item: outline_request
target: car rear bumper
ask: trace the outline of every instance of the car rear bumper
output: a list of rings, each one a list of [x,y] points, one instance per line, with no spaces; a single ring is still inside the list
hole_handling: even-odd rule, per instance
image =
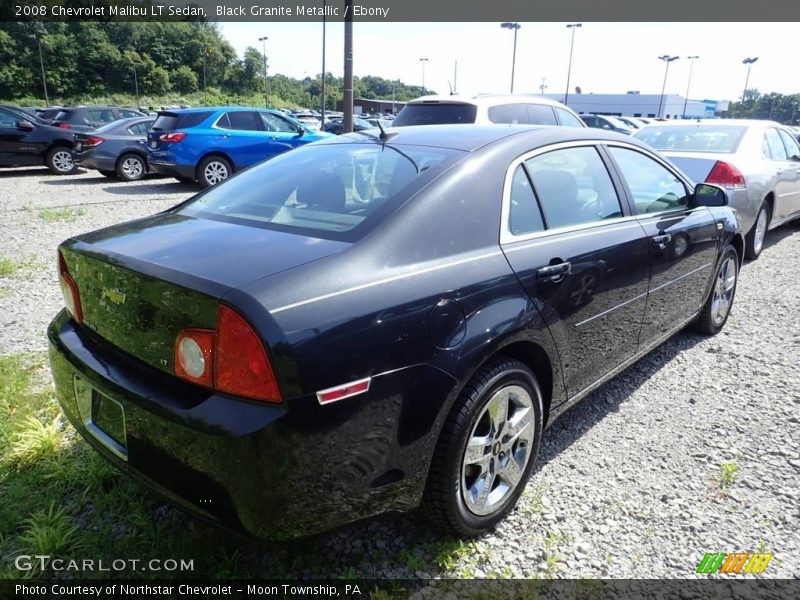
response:
[[[77,152],[73,150],[72,155],[74,163],[82,168],[98,170],[113,171],[117,168],[114,160],[96,156],[93,152],[89,151],[83,152]]]
[[[50,360],[59,402],[69,420],[84,438],[119,469],[192,513],[225,527],[269,539],[288,539],[309,535],[390,510],[407,510],[419,504],[443,411],[454,389],[455,380],[433,367],[416,366],[375,377],[369,393],[321,407],[312,393],[278,405],[245,401],[203,390],[163,373],[119,351],[86,328],[77,328],[64,310],[49,326]],[[91,389],[123,408],[126,435],[124,456],[117,453],[99,438],[77,404],[81,389]]]
[[[151,158],[148,161],[149,168],[159,174],[177,178],[195,180],[195,167],[192,165],[180,165],[175,163],[163,162]]]

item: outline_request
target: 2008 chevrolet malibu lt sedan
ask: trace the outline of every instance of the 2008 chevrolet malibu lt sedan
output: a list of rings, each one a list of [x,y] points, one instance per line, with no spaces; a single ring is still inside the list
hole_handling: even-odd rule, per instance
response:
[[[60,402],[71,423],[107,460],[174,502],[225,527],[276,540],[302,536],[376,514],[424,505],[433,521],[463,536],[488,530],[512,510],[534,468],[544,428],[574,403],[689,323],[712,335],[724,326],[733,302],[744,242],[724,190],[704,183],[694,187],[678,170],[636,139],[594,129],[517,126],[429,126],[351,134],[313,144],[271,159],[160,214],[72,238],[59,247],[60,282],[67,305],[49,327],[51,363]]]

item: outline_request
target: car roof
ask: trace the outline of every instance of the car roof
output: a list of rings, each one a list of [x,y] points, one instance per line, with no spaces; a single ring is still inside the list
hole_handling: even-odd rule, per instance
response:
[[[182,114],[186,114],[223,111],[228,112],[251,111],[255,110],[276,113],[281,112],[274,109],[269,109],[261,107],[239,106],[210,106],[206,107],[196,107],[181,109],[164,109],[157,112],[161,113]]]
[[[518,125],[494,124],[486,125],[464,124],[446,124],[444,125],[429,125],[407,126],[400,128],[386,128],[387,133],[392,134],[387,143],[402,145],[412,145],[445,148],[469,152],[473,152],[486,145],[511,136],[525,133],[540,132],[543,143],[552,143],[544,140],[554,137],[563,138],[563,142],[575,139],[613,140],[630,142],[630,136],[596,129],[577,127],[565,127],[542,125]],[[356,133],[350,133],[321,141],[316,144],[379,141],[380,129],[374,128]]]
[[[502,103],[513,103],[534,102],[538,104],[563,107],[562,103],[547,97],[535,94],[498,94],[485,93],[470,96],[466,95],[431,95],[423,96],[407,102],[407,105],[440,103],[445,104],[468,104],[478,106],[493,106]]]
[[[774,126],[782,126],[780,123],[768,120],[748,119],[684,119],[680,120],[657,121],[648,126],[665,126],[688,125],[704,125],[727,126],[759,126],[763,127]]]

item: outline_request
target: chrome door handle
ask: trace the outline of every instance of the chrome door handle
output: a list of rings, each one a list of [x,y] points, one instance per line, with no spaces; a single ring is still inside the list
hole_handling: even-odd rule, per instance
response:
[[[569,273],[571,266],[571,262],[564,262],[557,264],[544,267],[537,270],[537,275],[539,279],[557,282],[561,280]]]
[[[668,234],[663,234],[657,235],[652,237],[652,243],[661,249],[665,248],[667,244],[671,241],[671,235],[667,233]]]

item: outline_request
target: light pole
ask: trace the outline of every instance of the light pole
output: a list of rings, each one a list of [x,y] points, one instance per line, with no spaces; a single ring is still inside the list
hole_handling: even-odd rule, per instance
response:
[[[680,58],[679,56],[662,55],[657,58],[666,63],[664,81],[663,80],[662,90],[660,98],[659,107],[657,117],[661,117],[663,101],[664,101],[664,96],[667,77],[669,65],[671,62]]]
[[[139,99],[138,80],[135,65],[136,64],[132,64],[132,68],[134,76],[135,91],[136,99],[136,103],[137,109],[138,111],[140,101]]]
[[[686,57],[691,61],[690,64],[689,79],[688,77],[687,87],[682,117],[684,120],[686,117],[686,112],[688,100],[689,91],[691,82],[693,66],[694,60],[701,58],[697,55]]]
[[[36,37],[37,37],[38,46],[43,87],[46,103],[49,107],[49,99],[46,81],[45,68],[44,68],[42,48],[41,39],[41,34],[37,33]]]
[[[501,22],[501,28],[509,29],[514,31],[514,37],[512,59],[511,84],[510,91],[513,95],[514,88],[515,68],[516,49],[517,41],[517,33],[521,26],[519,23],[513,22]]]
[[[742,105],[744,105],[746,92],[749,81],[750,71],[752,64],[758,60],[758,57],[754,57],[748,58],[743,59],[742,64],[748,65],[746,79],[744,88],[742,96]]]
[[[566,89],[564,99],[564,104],[566,105],[568,100],[571,71],[571,67],[573,54],[574,42],[575,29],[582,27],[582,23],[574,23],[570,24],[567,24],[567,28],[571,30],[571,37],[570,52],[569,57],[567,78]]]
[[[427,58],[420,58],[419,61],[421,62],[422,66],[422,95],[425,95],[425,66],[429,59]]]
[[[206,66],[208,54],[208,50],[204,48],[203,53],[203,101],[204,105],[207,105],[207,85],[206,70]]]
[[[323,18],[322,41],[322,69],[321,92],[321,130],[325,132],[325,127],[326,91],[325,87],[326,81],[326,18],[326,12],[327,0],[323,0]]]
[[[544,76],[542,79],[542,82],[539,87],[540,87],[540,92],[543,96],[544,93],[544,90],[548,87],[545,82],[546,82],[546,78]]]
[[[267,66],[266,43],[269,37],[265,36],[258,38],[258,41],[261,41],[263,45],[263,56],[264,78],[265,108],[269,108],[268,90],[267,75]]]

